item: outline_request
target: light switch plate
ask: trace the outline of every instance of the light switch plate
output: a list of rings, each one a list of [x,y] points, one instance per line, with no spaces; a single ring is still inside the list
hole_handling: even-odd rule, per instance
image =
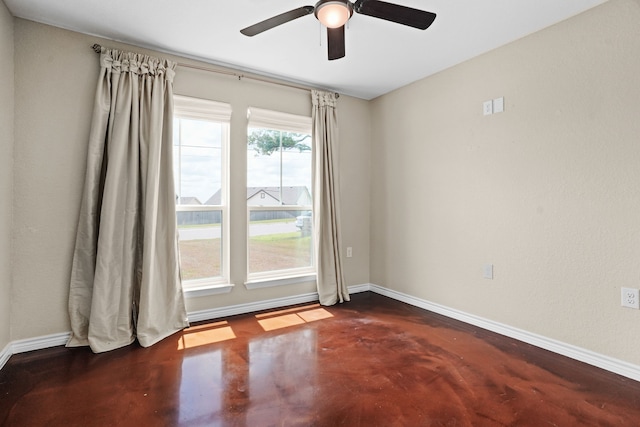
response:
[[[500,113],[504,112],[504,99],[505,98],[501,97],[493,100],[493,113]]]

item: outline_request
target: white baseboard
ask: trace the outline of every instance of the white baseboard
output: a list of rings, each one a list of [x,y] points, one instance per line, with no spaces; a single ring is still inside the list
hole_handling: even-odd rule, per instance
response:
[[[370,291],[430,311],[512,338],[626,377],[640,382],[640,366],[636,365],[542,336],[438,304],[387,288],[373,284],[362,284],[349,287],[349,294]],[[189,320],[195,322],[215,319],[231,316],[293,305],[318,301],[318,294],[313,292],[305,294],[257,302],[197,311],[188,313]],[[10,342],[0,353],[0,370],[4,366],[12,354],[15,354],[57,346],[65,345],[71,333],[66,332]]]
[[[0,370],[4,366],[9,359],[12,354],[11,349],[11,343],[8,343],[0,353]]]
[[[359,293],[369,291],[371,290],[371,284],[367,283],[367,284],[356,285],[350,286],[348,288],[349,294]]]
[[[315,292],[293,296],[262,301],[235,305],[191,312],[188,313],[188,318],[190,322],[195,322],[216,319],[236,315],[243,314],[298,304],[318,301],[318,294]]]
[[[0,369],[2,369],[11,356],[14,354],[22,353],[30,351],[39,350],[58,346],[65,345],[70,336],[71,332],[66,332],[64,333],[60,333],[37,337],[13,341],[8,344],[0,353]]]
[[[636,365],[546,337],[467,313],[390,289],[371,284],[368,289],[374,292],[408,304],[464,322],[550,351],[626,377],[640,382],[640,366]]]
[[[38,337],[13,341],[11,344],[11,348],[12,354],[16,354],[53,347],[65,345],[71,334],[71,332],[66,332],[60,333]]]

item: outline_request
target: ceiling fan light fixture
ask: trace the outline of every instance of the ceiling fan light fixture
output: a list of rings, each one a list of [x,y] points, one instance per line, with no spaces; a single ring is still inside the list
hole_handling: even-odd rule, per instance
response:
[[[328,28],[338,28],[343,26],[349,20],[353,13],[353,8],[351,4],[348,0],[320,0],[315,7],[315,15],[322,25]]]

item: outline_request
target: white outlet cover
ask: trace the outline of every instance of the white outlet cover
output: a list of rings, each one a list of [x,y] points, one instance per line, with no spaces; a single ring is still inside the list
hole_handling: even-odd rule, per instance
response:
[[[632,288],[621,288],[621,306],[636,309],[640,309],[640,290]]]
[[[493,102],[494,101],[491,100],[483,102],[483,114],[485,115],[489,115],[493,114]]]

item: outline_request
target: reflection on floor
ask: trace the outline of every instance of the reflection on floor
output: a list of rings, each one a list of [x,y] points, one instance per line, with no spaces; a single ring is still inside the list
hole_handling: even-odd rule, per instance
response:
[[[87,349],[56,348],[13,356],[0,373],[0,426],[100,426],[111,425],[132,426],[460,426],[605,426],[640,425],[640,383],[565,358],[531,346],[371,293],[353,294],[351,302],[332,307],[304,305],[195,325],[146,350],[136,345],[96,356]]]

